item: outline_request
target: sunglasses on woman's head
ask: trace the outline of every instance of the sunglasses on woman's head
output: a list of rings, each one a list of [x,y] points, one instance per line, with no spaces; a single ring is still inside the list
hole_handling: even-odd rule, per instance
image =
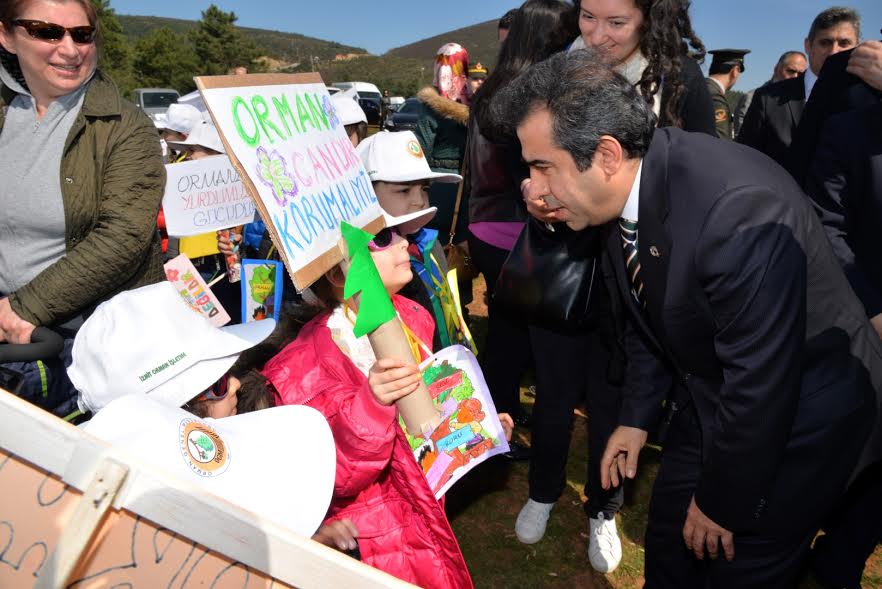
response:
[[[23,27],[30,37],[43,41],[54,43],[60,42],[64,37],[69,32],[74,43],[84,45],[93,43],[97,33],[96,27],[89,25],[68,28],[57,24],[34,20],[20,19],[11,21],[13,25]]]
[[[372,251],[380,251],[385,249],[392,245],[394,239],[394,235],[400,235],[399,227],[385,227],[377,233],[374,237],[368,244],[368,248]]]
[[[199,401],[210,400],[208,401],[220,400],[226,397],[229,391],[229,383],[230,375],[228,371],[217,381],[204,391],[197,396],[193,401]]]

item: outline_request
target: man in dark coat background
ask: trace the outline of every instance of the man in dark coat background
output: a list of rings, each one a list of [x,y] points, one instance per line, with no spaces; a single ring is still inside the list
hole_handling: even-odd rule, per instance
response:
[[[808,200],[786,172],[747,148],[674,129],[654,129],[654,117],[632,87],[585,52],[574,52],[535,65],[500,95],[494,108],[515,128],[532,175],[529,199],[559,204],[555,216],[577,231],[596,224],[609,227],[607,284],[627,313],[619,338],[628,357],[619,426],[610,439],[600,467],[606,486],[636,475],[639,452],[666,407],[668,424],[661,466],[653,491],[646,540],[646,587],[794,587],[816,531],[858,467],[878,460],[880,441],[875,432],[882,379],[882,345],[847,282]]]
[[[813,21],[804,43],[810,66],[803,75],[764,86],[756,91],[737,137],[737,141],[761,151],[783,166],[787,167],[787,152],[809,96],[826,59],[830,56],[856,46],[860,38],[860,16],[851,8],[834,7],[821,12]]]

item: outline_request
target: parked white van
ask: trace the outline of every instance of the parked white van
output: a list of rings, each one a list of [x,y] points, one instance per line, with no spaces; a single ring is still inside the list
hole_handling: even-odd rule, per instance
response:
[[[382,95],[379,89],[373,84],[365,82],[342,82],[334,83],[331,85],[344,91],[353,88],[358,98],[369,98],[381,101],[382,99]]]

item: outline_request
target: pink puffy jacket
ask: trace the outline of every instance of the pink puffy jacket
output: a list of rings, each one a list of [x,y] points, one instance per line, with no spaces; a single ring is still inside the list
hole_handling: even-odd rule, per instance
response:
[[[325,523],[349,517],[359,530],[358,542],[362,560],[366,563],[416,585],[430,589],[467,589],[473,586],[468,570],[441,504],[436,500],[415,459],[398,421],[395,406],[384,407],[374,400],[366,378],[335,344],[326,325],[328,314],[323,314],[306,324],[296,339],[266,365],[264,373],[273,387],[277,404],[303,404],[315,408],[326,417],[334,435],[337,461],[334,495]],[[431,316],[420,306],[404,297],[394,296],[393,303],[401,318],[422,341],[431,343],[434,326]]]

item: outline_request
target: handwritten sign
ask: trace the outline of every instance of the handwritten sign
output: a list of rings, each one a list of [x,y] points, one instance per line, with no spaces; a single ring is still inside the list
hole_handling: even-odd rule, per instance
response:
[[[404,431],[415,457],[436,497],[441,498],[446,491],[470,470],[490,457],[510,450],[482,372],[475,357],[469,349],[459,345],[455,345],[442,349],[422,364],[423,380],[427,385],[435,406],[441,409],[442,419],[440,425],[427,435],[412,435]]]
[[[353,148],[320,77],[314,74],[201,77],[195,79],[224,143],[231,160],[248,187],[297,288],[303,289],[343,259],[339,245],[341,222],[375,231],[383,226],[382,213],[368,176]]]
[[[190,161],[166,165],[167,179],[162,205],[169,235],[175,237],[191,236],[228,228],[252,222],[254,218],[255,207],[238,173],[224,154]]]
[[[192,308],[208,318],[216,327],[220,327],[230,322],[231,318],[186,255],[181,254],[165,263],[164,267],[167,279],[171,282],[184,299]]]
[[[278,322],[282,298],[282,263],[271,260],[260,260],[242,259],[242,278],[241,282],[242,302],[242,323],[261,320],[270,317]]]

